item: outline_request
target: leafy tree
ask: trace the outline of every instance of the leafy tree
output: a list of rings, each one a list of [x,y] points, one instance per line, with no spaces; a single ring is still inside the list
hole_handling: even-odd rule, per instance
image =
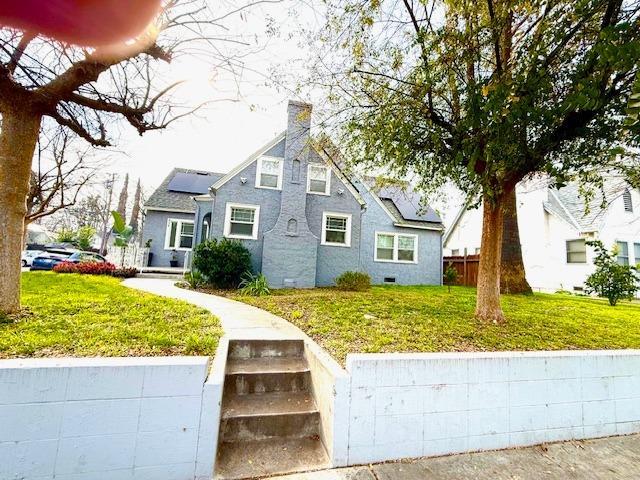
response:
[[[92,246],[93,241],[97,230],[93,227],[87,225],[79,228],[75,235],[75,241],[77,245],[80,250],[89,250]]]
[[[628,168],[635,159],[620,146],[638,146],[638,137],[629,136],[624,124],[626,106],[638,71],[640,52],[640,3],[620,0],[536,0],[528,2],[513,0],[489,0],[475,3],[467,0],[379,0],[368,2],[344,0],[329,5],[328,29],[321,37],[332,50],[343,49],[332,56],[326,53],[311,77],[316,85],[328,86],[328,95],[338,120],[343,120],[345,144],[356,161],[369,167],[382,168],[403,179],[414,174],[424,192],[434,192],[450,182],[469,194],[477,193],[483,205],[482,251],[479,265],[476,316],[487,321],[504,322],[500,301],[500,277],[505,211],[519,181],[536,174],[546,174],[557,187],[572,178],[597,184],[608,169]]]
[[[118,121],[124,120],[140,134],[153,130],[164,129],[176,120],[200,108],[182,104],[175,99],[173,92],[183,82],[170,80],[172,73],[167,65],[175,58],[188,55],[216,69],[234,72],[240,63],[239,56],[251,53],[241,35],[228,33],[225,24],[232,16],[236,18],[260,0],[231,6],[227,12],[217,1],[214,6],[205,0],[164,0],[156,21],[137,37],[118,44],[88,44],[94,48],[77,47],[55,39],[55,32],[44,36],[35,31],[21,31],[8,27],[0,27],[0,114],[2,118],[0,138],[0,222],[4,229],[0,242],[0,312],[8,313],[17,312],[20,307],[20,255],[32,160],[43,118],[47,118],[96,147],[105,147],[114,143]],[[75,13],[62,12],[65,19],[71,32],[101,31],[108,33],[113,31],[105,18],[87,19],[92,9],[88,8]],[[121,22],[127,16],[113,15],[108,19],[119,18]]]
[[[74,230],[62,227],[57,233],[55,239],[57,243],[73,243],[76,238],[76,234]]]
[[[115,234],[114,245],[118,247],[126,248],[129,244],[131,238],[134,232],[132,227],[126,225],[124,218],[116,211],[111,211],[114,223],[113,227],[113,231]]]
[[[618,264],[616,247],[611,253],[606,249],[601,241],[590,241],[586,244],[594,247],[596,254],[594,261],[596,268],[595,272],[588,277],[585,283],[587,293],[594,293],[601,297],[607,298],[611,306],[615,306],[620,299],[632,300],[638,290],[638,282],[640,282],[640,276],[638,273],[638,268],[627,265]]]

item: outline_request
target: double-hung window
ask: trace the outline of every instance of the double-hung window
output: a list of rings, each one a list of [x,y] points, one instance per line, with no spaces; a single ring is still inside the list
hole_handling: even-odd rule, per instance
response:
[[[322,237],[321,242],[324,245],[349,247],[351,240],[351,215],[347,214],[324,212],[323,217]]]
[[[226,208],[224,231],[224,236],[228,238],[247,239],[257,239],[259,216],[259,211],[260,207],[257,205],[247,205],[243,204],[227,203]]]
[[[576,263],[586,263],[586,244],[584,239],[578,239],[574,240],[568,240],[566,243],[566,259],[567,263],[575,264]]]
[[[617,260],[620,265],[629,265],[629,253],[628,242],[618,241],[616,242],[618,250]]]
[[[282,189],[283,167],[283,159],[272,157],[263,156],[258,159],[257,163],[256,178],[256,182],[255,186],[258,188],[277,189],[278,190]]]
[[[634,243],[634,260],[636,265],[640,265],[640,243]]]
[[[330,193],[330,185],[331,171],[329,167],[325,165],[309,163],[308,167],[307,184],[307,192],[312,194],[329,195]]]
[[[411,263],[417,263],[418,257],[417,253],[418,243],[418,239],[417,235],[409,234],[390,233],[382,232],[376,232],[375,245],[375,261],[384,262]]]
[[[194,222],[192,221],[176,219],[169,219],[167,222],[167,226],[165,238],[165,249],[187,250],[192,249],[194,232]]]

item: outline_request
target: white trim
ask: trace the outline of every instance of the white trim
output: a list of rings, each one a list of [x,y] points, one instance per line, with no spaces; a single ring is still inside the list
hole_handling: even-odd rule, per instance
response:
[[[565,265],[584,265],[588,264],[587,247],[586,243],[587,239],[583,238],[570,238],[565,240]],[[580,253],[582,252],[575,251],[571,252],[568,250],[569,242],[575,242],[578,241],[583,241],[585,249],[584,251],[585,257],[585,262],[569,262],[569,253]]]
[[[352,215],[350,214],[335,212],[323,212],[321,234],[321,245],[343,247],[351,247],[351,237],[352,219]],[[346,219],[345,243],[341,243],[329,242],[326,239],[326,223],[327,217],[331,217],[342,218]]]
[[[195,214],[195,210],[185,210],[169,208],[157,207],[145,207],[147,206],[143,207],[143,208],[145,212],[150,211],[166,212],[173,213]]]
[[[258,235],[259,218],[260,210],[260,206],[251,204],[243,204],[227,202],[225,210],[224,231],[224,237],[234,239],[245,239],[256,240]],[[245,235],[230,234],[231,220],[231,208],[241,208],[252,209],[255,211],[254,216],[254,220],[252,230],[251,236]]]
[[[442,227],[437,227],[417,225],[401,223],[394,223],[395,228],[396,227],[403,228],[410,228],[424,230],[437,231],[441,232],[445,229]]]
[[[331,174],[332,170],[330,166],[324,163],[309,162],[307,166],[307,189],[306,193],[309,194],[328,196],[330,196],[331,188]],[[325,169],[325,181],[326,183],[324,192],[316,192],[310,190],[310,185],[311,179],[309,173],[311,167],[320,167]]]
[[[369,194],[377,203],[394,223],[397,222],[397,219],[389,210],[384,204],[381,200],[369,187],[364,180],[360,180],[361,185],[366,189]]]
[[[194,228],[192,236],[192,246],[194,242],[195,238],[195,224],[194,220],[183,219],[173,218],[168,218],[166,227],[165,234],[164,250],[188,251],[192,250],[192,247],[184,247],[175,246],[171,247],[170,242],[171,225],[173,222],[177,222],[176,229],[176,236],[174,240],[179,246],[180,242],[181,233],[183,224],[191,224]]]
[[[418,235],[398,232],[375,231],[374,246],[374,262],[389,263],[414,264],[418,264],[418,243],[419,239]],[[393,260],[383,259],[378,259],[377,255],[378,245],[378,235],[388,235],[394,237],[393,254]],[[414,258],[412,261],[404,260],[398,260],[399,242],[397,238],[401,236],[414,238]]]
[[[344,173],[332,159],[330,155],[322,148],[314,147],[314,149],[318,154],[331,168],[336,175],[347,188],[362,207],[366,207],[366,202],[359,191],[355,188],[352,182],[348,179],[346,177]],[[361,180],[354,175],[357,181],[361,183]]]
[[[253,162],[257,160],[261,155],[276,145],[286,137],[286,131],[281,133],[270,142],[265,145],[234,168],[210,187],[210,191],[214,191],[217,190],[233,178],[239,173]]]
[[[257,159],[256,164],[256,170],[255,187],[257,188],[275,190],[282,190],[283,174],[284,158],[262,155]],[[277,187],[272,187],[260,185],[261,176],[262,172],[262,161],[265,159],[271,161],[277,161],[279,165],[279,170],[277,183]]]

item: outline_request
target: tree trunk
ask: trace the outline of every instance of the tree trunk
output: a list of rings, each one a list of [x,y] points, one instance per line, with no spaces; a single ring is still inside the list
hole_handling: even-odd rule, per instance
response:
[[[500,285],[501,293],[531,294],[532,290],[526,279],[521,247],[518,223],[517,202],[515,187],[511,192],[506,194],[504,201],[503,210],[504,217],[503,222],[503,232],[501,262]]]
[[[26,212],[26,199],[29,187],[32,159],[39,132],[41,116],[31,111],[23,105],[16,105],[17,110],[2,111],[2,123],[0,134],[0,222],[4,229],[3,235],[0,235],[0,268],[2,272],[0,276],[0,314],[8,314],[17,313],[20,309],[21,255],[24,231],[24,219]]]
[[[503,202],[504,196],[499,197],[493,202],[484,194],[483,199],[483,217],[481,247],[477,284],[477,297],[475,314],[478,319],[489,322],[500,323],[505,321],[500,302],[500,277],[503,222]]]

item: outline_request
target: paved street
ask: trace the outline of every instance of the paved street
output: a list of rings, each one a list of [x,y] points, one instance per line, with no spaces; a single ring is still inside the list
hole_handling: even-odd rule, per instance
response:
[[[633,435],[594,440],[566,442],[527,448],[457,455],[404,462],[390,463],[315,472],[277,477],[277,480],[534,480],[547,479],[614,480],[640,479],[640,435]]]

